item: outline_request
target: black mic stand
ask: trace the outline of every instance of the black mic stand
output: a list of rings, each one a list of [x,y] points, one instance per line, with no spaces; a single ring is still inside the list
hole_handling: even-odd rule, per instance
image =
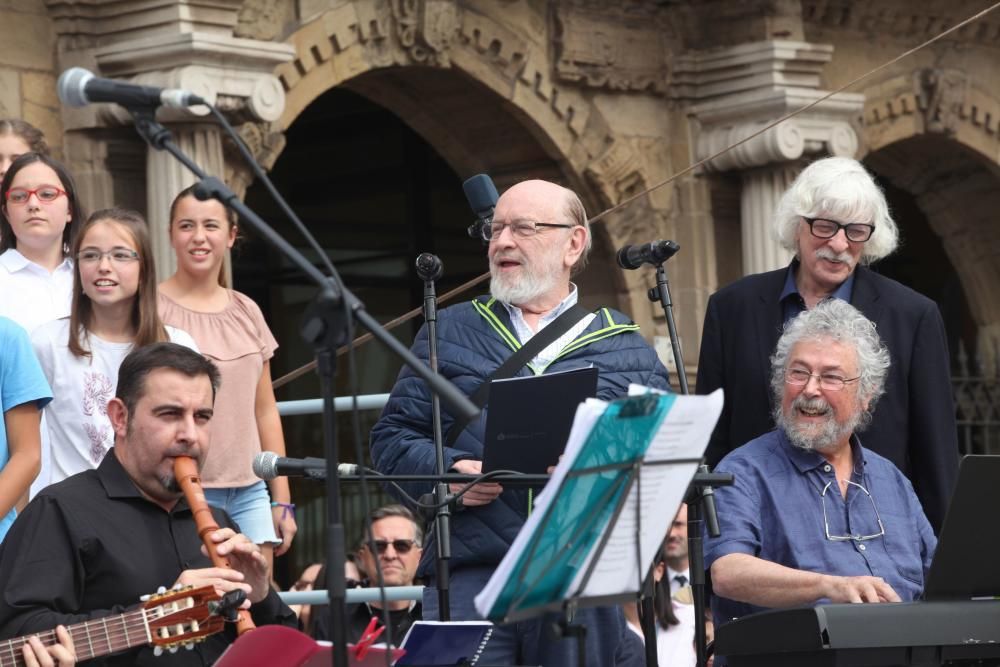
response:
[[[705,609],[705,581],[702,527],[703,515],[711,537],[717,537],[720,533],[711,484],[692,483],[685,502],[688,506],[688,532],[690,581],[694,603],[696,663],[698,667],[705,667],[707,659]],[[673,306],[663,261],[656,263],[656,286],[649,289],[647,295],[651,302],[659,301],[666,318],[681,394],[688,395],[689,389],[673,313]],[[652,613],[652,604],[642,606],[642,612]],[[708,473],[707,465],[701,465],[698,473]],[[646,634],[646,626],[655,624],[644,619],[643,628]],[[647,665],[656,665],[654,652],[654,662],[648,662],[650,653],[647,649]]]
[[[215,198],[234,211],[320,287],[320,293],[307,311],[301,333],[316,349],[318,371],[321,378],[325,454],[327,461],[327,508],[328,512],[327,569],[332,572],[343,572],[346,558],[346,549],[340,508],[337,469],[338,454],[335,426],[334,387],[337,347],[348,342],[349,317],[356,319],[430,385],[433,394],[441,396],[454,414],[474,418],[480,411],[458,389],[432,372],[364,310],[363,304],[342,285],[338,275],[325,275],[245,204],[218,178],[210,177],[174,143],[170,131],[155,120],[155,106],[127,108],[135,119],[137,132],[155,149],[167,151],[200,179],[196,192],[198,199]],[[346,585],[343,577],[328,577],[333,648],[333,664],[339,667],[348,667],[346,631]]]
[[[696,663],[697,667],[703,667],[707,664],[706,627],[705,613],[706,607],[706,585],[703,548],[702,525],[704,520],[710,537],[718,537],[720,533],[715,505],[712,484],[692,484],[685,499],[688,509],[688,552],[690,580],[694,605]],[[708,466],[703,464],[699,468],[699,473],[708,473]],[[727,484],[732,484],[731,474]],[[727,485],[726,481],[715,485]]]
[[[435,483],[434,491],[435,503],[439,505],[435,515],[435,529],[437,537],[436,581],[438,593],[439,611],[439,620],[446,622],[450,621],[450,605],[449,560],[451,556],[450,541],[450,520],[449,485],[441,479]],[[435,281],[440,278],[443,272],[443,264],[439,258],[429,253],[423,253],[416,259],[416,269],[418,275],[424,283],[423,313],[427,327],[429,359],[429,366],[432,372],[438,373],[436,318],[437,308]],[[436,394],[432,394],[432,421],[436,460],[436,473],[442,479],[446,472],[441,419],[440,399]]]
[[[681,393],[685,395],[689,394],[689,390],[678,337],[673,314],[673,307],[663,262],[658,262],[656,266],[656,287],[649,289],[647,296],[651,302],[660,302],[666,318],[672,350]]]

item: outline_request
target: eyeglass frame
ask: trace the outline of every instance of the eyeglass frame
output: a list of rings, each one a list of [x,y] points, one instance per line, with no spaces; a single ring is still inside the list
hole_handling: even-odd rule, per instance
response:
[[[810,373],[804,369],[798,369],[786,368],[784,375],[785,382],[790,385],[803,387],[808,386],[811,378],[817,378],[820,387],[828,391],[841,391],[845,388],[847,384],[858,381],[862,376],[858,376],[853,378],[842,378],[839,376],[827,374],[818,374]],[[791,381],[789,374],[793,372],[805,373],[807,378],[804,382],[798,383]],[[824,377],[830,380],[836,380],[841,382],[841,386],[835,388],[823,385]]]
[[[809,227],[811,235],[817,238],[824,239],[829,239],[833,238],[843,229],[845,237],[848,241],[856,243],[865,243],[870,239],[875,229],[875,225],[867,223],[849,223],[845,224],[826,218],[811,218],[803,216],[802,219],[806,222]],[[829,223],[836,226],[835,231],[828,236],[824,236],[817,234],[813,225],[818,221]],[[868,235],[863,239],[851,239],[847,231],[852,228],[854,229],[863,228],[868,228]]]
[[[479,225],[478,231],[479,235],[484,241],[489,242],[495,237],[499,237],[505,228],[510,228],[512,235],[518,238],[531,238],[537,235],[541,231],[537,228],[565,228],[570,229],[579,225],[571,224],[547,223],[538,222],[531,220],[519,220],[517,221],[508,223],[493,221],[489,223],[484,222]],[[530,225],[531,233],[525,235],[516,231],[515,225]],[[492,230],[493,226],[500,226],[500,233],[494,234]]]
[[[394,540],[373,540],[376,552],[379,555],[385,554],[390,544],[396,553],[401,556],[409,553],[413,548],[420,548],[416,539],[396,539]],[[367,541],[363,546],[369,548]],[[400,547],[401,545],[407,545],[402,550]]]
[[[108,255],[109,261],[116,263],[122,263],[127,264],[140,259],[140,254],[136,251],[131,249],[118,247],[108,251],[102,251],[95,249],[89,249],[80,251],[76,256],[77,263],[85,264],[99,264],[104,257]],[[126,252],[131,254],[127,259],[123,258],[116,258],[111,255],[116,252]],[[97,257],[84,258],[83,255],[92,253],[96,253]]]
[[[872,505],[880,531],[878,534],[864,536],[860,535],[849,535],[831,536],[830,533],[828,519],[825,502],[825,496],[828,490],[836,480],[831,480],[826,483],[821,492],[821,503],[823,512],[825,537],[829,541],[837,542],[842,541],[853,541],[862,542],[876,539],[885,535],[885,529],[876,505],[872,496],[868,490],[861,484],[848,480],[844,480],[849,485],[857,486],[868,498]]]
[[[26,205],[29,201],[33,194],[39,202],[47,203],[51,203],[57,200],[60,195],[69,198],[68,193],[60,187],[49,184],[44,184],[36,188],[32,189],[28,188],[20,187],[9,188],[5,194],[5,201],[18,205]],[[47,200],[40,197],[38,194],[40,190],[52,188],[57,192],[56,196]],[[11,202],[11,195],[15,192],[26,192],[27,195],[23,201],[15,201]]]

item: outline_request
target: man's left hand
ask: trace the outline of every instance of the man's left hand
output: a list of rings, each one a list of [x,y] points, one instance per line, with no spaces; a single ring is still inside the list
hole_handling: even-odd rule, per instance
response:
[[[268,562],[261,552],[259,547],[251,541],[248,537],[229,528],[224,528],[214,532],[209,535],[217,554],[228,559],[231,568],[243,574],[245,583],[250,585],[251,591],[248,597],[251,603],[258,603],[266,597],[270,589],[270,582]]]

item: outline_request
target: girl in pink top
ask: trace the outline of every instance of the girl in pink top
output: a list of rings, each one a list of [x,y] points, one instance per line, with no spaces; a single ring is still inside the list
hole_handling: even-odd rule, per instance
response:
[[[218,200],[199,201],[190,187],[178,194],[171,206],[169,237],[177,258],[177,273],[159,285],[159,309],[164,322],[190,333],[202,353],[218,365],[222,378],[211,423],[211,446],[201,474],[208,502],[226,510],[250,539],[264,547],[265,556],[282,555],[289,547],[297,531],[287,478],[280,477],[270,481],[270,499],[264,484],[252,472],[252,460],[262,450],[285,456],[283,433],[272,386],[269,363],[277,345],[257,305],[245,295],[226,288],[223,262],[227,250],[233,246],[237,232],[235,221]]]

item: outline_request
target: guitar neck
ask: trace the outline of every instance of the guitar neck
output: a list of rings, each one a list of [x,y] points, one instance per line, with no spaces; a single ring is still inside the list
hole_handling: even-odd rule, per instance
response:
[[[67,626],[78,661],[87,660],[151,643],[152,639],[145,609],[140,608],[123,614],[105,617]],[[25,662],[21,648],[31,636],[37,636],[45,647],[59,643],[54,629],[9,640],[0,640],[0,667],[24,667]]]

